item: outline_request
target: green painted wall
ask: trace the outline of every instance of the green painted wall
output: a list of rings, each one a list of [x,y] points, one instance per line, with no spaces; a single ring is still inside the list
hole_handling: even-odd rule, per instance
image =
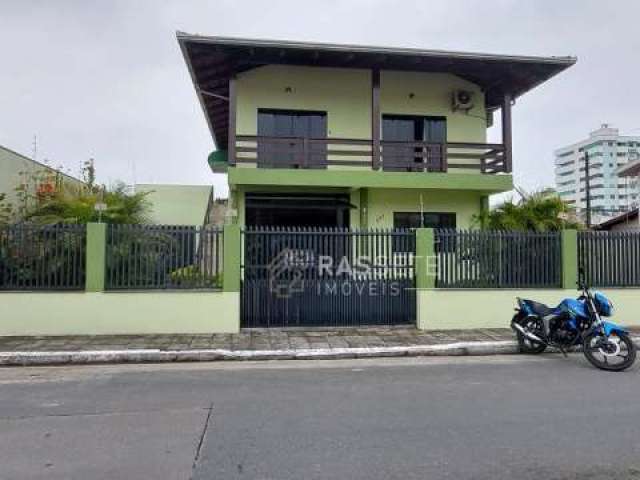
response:
[[[456,213],[457,227],[463,229],[472,227],[472,216],[480,212],[480,193],[476,192],[456,191],[426,190],[376,189],[369,189],[367,219],[368,225],[372,228],[393,228],[393,212],[433,212]]]
[[[416,287],[420,289],[429,288],[434,288],[436,279],[435,271],[432,266],[435,256],[435,230],[431,228],[418,228],[415,233],[416,240],[415,265],[415,275]]]
[[[239,292],[241,280],[241,262],[242,242],[240,226],[236,224],[224,225],[224,237],[223,280],[223,290],[226,292]]]
[[[430,189],[449,190],[471,190],[480,191],[486,194],[498,193],[508,191],[513,188],[513,180],[512,175],[481,175],[465,173],[452,174],[446,173],[390,172],[375,171],[366,169],[354,171],[295,169],[280,169],[230,168],[227,176],[231,187],[241,185],[255,187],[275,186],[288,188],[299,187],[360,188]]]
[[[253,135],[257,134],[257,108],[301,109],[323,111],[327,111],[328,137],[359,138],[363,139],[370,138],[371,124],[371,87],[370,72],[366,70],[327,68],[318,68],[299,66],[269,65],[239,74],[237,78],[237,134]],[[291,88],[290,93],[285,90]]]
[[[578,292],[574,289],[520,290],[463,289],[457,290],[435,289],[426,289],[417,291],[418,328],[428,330],[486,328],[508,328],[516,305],[516,297],[530,298],[551,305],[556,305],[565,297],[577,297]],[[601,291],[611,299],[617,311],[612,321],[627,326],[640,326],[640,289],[602,289]]]
[[[350,203],[356,207],[350,211],[350,228],[393,228],[393,212],[421,212],[421,202],[424,212],[444,212],[456,214],[458,228],[472,228],[472,215],[479,214],[481,207],[481,193],[470,191],[456,191],[397,189],[345,189],[299,188],[278,190],[299,193],[333,193],[341,191],[350,195]],[[239,207],[238,213],[239,225],[245,226],[245,197],[246,189],[238,186],[233,196]],[[255,187],[253,191],[270,191]]]
[[[105,280],[106,258],[106,243],[107,225],[102,223],[88,223],[86,227],[87,228],[86,249],[86,290],[92,292],[100,292],[104,290]]]
[[[151,205],[150,218],[151,223],[157,224],[180,225],[203,225],[209,204],[213,197],[213,187],[208,185],[182,185],[160,184],[138,184],[134,187],[136,192],[148,192],[147,199]]]
[[[577,231],[573,230],[565,230],[561,232],[562,264],[562,286],[568,289],[575,288],[578,280],[578,242]]]
[[[239,294],[230,292],[182,292],[92,293],[41,293],[25,292],[21,293],[1,293],[0,298],[4,311],[12,313],[4,316],[0,322],[0,335],[56,335],[145,334],[234,333],[239,331]]]
[[[478,86],[454,75],[446,73],[434,73],[387,71],[381,71],[380,101],[382,114],[408,114],[442,116],[447,117],[447,140],[451,142],[486,142],[486,112],[484,106],[484,95]],[[451,98],[452,90],[463,89],[473,92],[474,96],[474,108],[467,113],[453,112],[451,106]]]
[[[268,65],[239,74],[237,81],[237,134],[257,135],[257,112],[259,108],[273,108],[327,111],[328,137],[366,139],[371,139],[371,72],[367,70],[275,65]],[[396,114],[441,116],[447,118],[447,139],[452,142],[486,142],[486,113],[484,105],[484,95],[478,86],[454,75],[445,73],[381,71],[380,104],[382,114]],[[454,112],[451,107],[451,94],[456,89],[463,89],[473,92],[475,107],[468,112]],[[450,169],[451,174],[467,173],[479,174],[479,170]],[[450,164],[479,162],[450,158]],[[253,154],[239,153],[248,158],[255,158]],[[329,167],[348,170],[358,167]],[[360,157],[345,157],[340,159],[355,160]],[[364,156],[361,160],[369,162]],[[344,146],[340,149],[352,149]],[[249,166],[241,164],[240,168]]]

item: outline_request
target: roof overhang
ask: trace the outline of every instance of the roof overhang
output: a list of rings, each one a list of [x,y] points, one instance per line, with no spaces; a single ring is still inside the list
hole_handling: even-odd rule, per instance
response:
[[[624,213],[608,220],[595,226],[593,230],[608,230],[617,225],[623,224],[627,224],[638,220],[639,211],[636,207],[636,209]]]
[[[177,37],[212,134],[217,145],[226,145],[228,125],[228,84],[231,77],[241,72],[264,65],[275,64],[390,70],[452,73],[477,85],[484,91],[487,109],[497,109],[506,93],[516,98],[577,62],[575,57],[546,57],[486,54],[403,48],[381,47],[235,38],[193,35],[178,31]]]

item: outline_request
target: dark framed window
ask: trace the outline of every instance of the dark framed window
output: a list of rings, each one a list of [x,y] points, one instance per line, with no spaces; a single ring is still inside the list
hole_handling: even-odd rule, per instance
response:
[[[258,109],[257,123],[258,143],[258,167],[279,168],[325,168],[327,163],[326,145],[322,144],[305,142],[304,139],[322,139],[327,138],[327,113],[320,111],[290,110],[275,109]],[[273,140],[278,138],[291,138],[290,142]]]
[[[456,213],[427,212],[394,212],[394,228],[447,228],[456,229]]]
[[[385,114],[382,117],[382,140],[392,142],[423,142],[434,145],[445,145],[447,140],[447,130],[446,117]],[[438,171],[442,169],[442,152],[430,151],[429,158],[424,158],[425,147],[405,146],[401,144],[385,144],[382,151],[383,159],[383,169],[390,171],[420,171],[424,169]]]
[[[456,229],[456,213],[426,212],[394,212],[394,228],[399,229],[434,228],[447,228]],[[399,242],[394,242],[393,249],[396,252],[404,251]],[[441,251],[440,246],[436,243],[436,251]]]

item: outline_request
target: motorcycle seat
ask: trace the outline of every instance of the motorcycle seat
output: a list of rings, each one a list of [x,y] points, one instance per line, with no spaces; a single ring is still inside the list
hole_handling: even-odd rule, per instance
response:
[[[533,314],[537,315],[541,317],[544,317],[555,314],[557,310],[556,308],[552,308],[546,305],[536,301],[523,299],[523,301]]]

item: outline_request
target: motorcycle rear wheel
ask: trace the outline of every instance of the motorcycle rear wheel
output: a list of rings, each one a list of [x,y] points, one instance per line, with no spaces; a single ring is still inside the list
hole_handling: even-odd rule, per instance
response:
[[[538,354],[544,352],[548,348],[546,344],[533,341],[527,338],[520,332],[516,330],[516,334],[520,353],[529,354]],[[531,325],[534,321],[524,316],[518,314],[513,317],[512,322],[516,324],[516,322],[524,328],[529,330],[538,335],[542,334],[540,325]]]
[[[604,337],[598,332],[593,332],[584,338],[583,347],[583,351],[585,356],[590,363],[597,368],[608,371],[623,371],[630,367],[634,362],[636,358],[637,349],[632,339],[626,333],[612,333],[608,338]],[[624,355],[619,354],[624,351]]]

